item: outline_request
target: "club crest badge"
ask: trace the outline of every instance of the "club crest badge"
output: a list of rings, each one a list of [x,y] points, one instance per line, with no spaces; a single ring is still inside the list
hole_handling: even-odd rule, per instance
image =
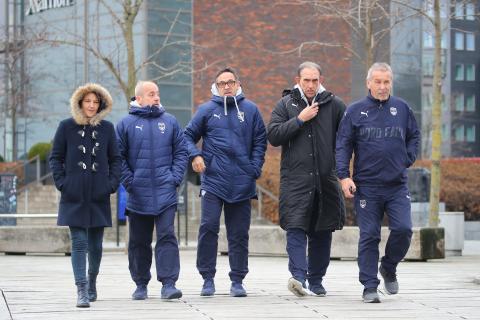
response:
[[[162,134],[164,134],[166,129],[166,127],[165,123],[161,122],[159,122],[158,125],[158,127]]]
[[[390,113],[394,116],[398,115],[397,114],[397,108],[395,107],[390,107]]]
[[[366,200],[361,200],[359,201],[360,205],[361,208],[365,208],[366,206]]]

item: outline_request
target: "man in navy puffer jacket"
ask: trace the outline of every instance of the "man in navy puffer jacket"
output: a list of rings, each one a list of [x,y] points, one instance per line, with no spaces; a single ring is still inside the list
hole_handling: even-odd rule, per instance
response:
[[[216,272],[216,262],[220,217],[223,206],[225,214],[225,222],[227,231],[228,253],[231,271],[229,275],[232,282],[230,295],[236,297],[247,296],[242,282],[248,271],[248,232],[250,224],[251,209],[250,200],[256,197],[256,181],[260,176],[266,149],[266,136],[265,127],[260,113],[256,105],[244,97],[237,74],[232,68],[225,68],[218,73],[212,86],[213,98],[200,106],[185,130],[185,135],[192,167],[195,172],[202,173],[201,192],[201,200],[202,212],[197,251],[197,267],[204,280],[201,296],[214,296],[215,289],[213,280]],[[203,141],[202,150],[197,149],[196,144],[202,137]]]
[[[120,152],[123,158],[121,182],[129,194],[127,205],[127,209],[129,221],[129,238],[128,249],[129,267],[132,278],[137,287],[132,296],[133,300],[142,300],[147,298],[147,285],[151,278],[150,270],[152,259],[152,251],[151,246],[153,229],[155,225],[157,241],[155,248],[155,257],[157,276],[157,280],[163,283],[161,294],[161,299],[174,299],[182,297],[182,292],[175,288],[175,283],[178,279],[180,269],[178,244],[174,230],[174,222],[177,200],[177,194],[176,189],[183,179],[187,161],[187,150],[184,138],[183,132],[174,116],[166,112],[160,102],[159,89],[155,83],[147,81],[136,84],[135,93],[135,100],[131,102],[129,114],[118,123],[116,128]]]
[[[407,169],[415,162],[420,135],[413,113],[406,102],[399,98],[390,95],[393,81],[393,72],[387,63],[374,63],[367,74],[367,86],[370,94],[365,98],[352,104],[348,107],[340,124],[336,142],[337,175],[340,180],[345,197],[350,198],[354,197],[355,210],[360,232],[358,251],[359,279],[364,287],[363,298],[364,302],[380,302],[377,291],[379,281],[377,277],[381,223],[385,212],[387,213],[391,232],[386,245],[385,254],[381,260],[379,271],[384,281],[385,290],[389,294],[395,294],[399,291],[396,276],[396,267],[408,251],[412,234],[412,227],[410,197],[407,185]],[[354,154],[353,181],[350,177],[349,165],[353,150]]]

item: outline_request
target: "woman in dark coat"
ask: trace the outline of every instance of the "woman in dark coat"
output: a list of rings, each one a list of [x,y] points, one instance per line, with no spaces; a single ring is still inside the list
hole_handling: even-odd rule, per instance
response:
[[[96,286],[96,280],[102,256],[102,246],[104,227],[111,227],[112,223],[111,217],[110,194],[115,192],[119,183],[121,160],[119,153],[113,124],[103,119],[112,110],[112,99],[108,91],[100,85],[90,83],[76,89],[70,100],[72,117],[61,121],[55,135],[52,150],[49,161],[56,187],[61,193],[57,225],[69,226],[72,245],[71,259],[77,292],[77,307],[89,307],[89,301],[95,301],[97,297]],[[86,261],[88,251],[88,280],[86,273]]]

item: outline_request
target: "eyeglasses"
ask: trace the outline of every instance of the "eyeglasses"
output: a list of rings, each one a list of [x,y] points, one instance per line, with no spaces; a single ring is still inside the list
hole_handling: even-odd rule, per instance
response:
[[[218,88],[223,88],[228,84],[229,87],[231,87],[235,86],[236,82],[235,80],[228,80],[227,82],[223,81],[217,82],[216,84]]]

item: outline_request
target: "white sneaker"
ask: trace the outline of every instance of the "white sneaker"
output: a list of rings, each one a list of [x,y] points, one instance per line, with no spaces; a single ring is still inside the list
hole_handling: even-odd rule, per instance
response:
[[[305,288],[303,283],[292,277],[288,280],[288,284],[287,286],[288,290],[298,297],[304,297],[308,295],[309,295],[309,293],[306,288]]]

